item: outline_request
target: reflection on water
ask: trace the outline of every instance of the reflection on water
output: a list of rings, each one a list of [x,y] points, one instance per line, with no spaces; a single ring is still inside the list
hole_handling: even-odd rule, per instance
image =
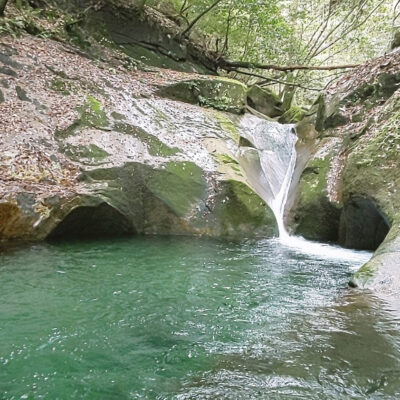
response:
[[[365,261],[366,253],[345,252],[326,259],[320,254],[308,255],[303,251],[275,241],[232,243],[188,238],[134,238],[114,241],[36,245],[0,253],[0,276],[2,284],[0,295],[0,390],[3,399],[67,399],[329,399],[398,399],[400,395],[400,347],[399,322],[373,294],[346,290],[346,284],[351,272]]]

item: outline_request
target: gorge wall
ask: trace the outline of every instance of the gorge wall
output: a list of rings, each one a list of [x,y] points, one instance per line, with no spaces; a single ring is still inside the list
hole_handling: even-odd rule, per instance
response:
[[[186,234],[233,238],[274,236],[277,231],[275,218],[271,210],[253,189],[236,157],[244,131],[240,116],[246,101],[246,88],[241,82],[166,70],[143,71],[130,69],[123,53],[100,46],[96,49],[102,57],[88,58],[66,44],[26,35],[18,39],[4,38],[0,46],[1,66],[1,92],[0,197],[0,239],[39,240],[50,238],[138,234]],[[180,82],[184,82],[180,92],[199,91],[201,99],[212,109],[160,97],[160,87],[174,87]]]
[[[398,267],[399,253],[400,159],[399,155],[400,137],[399,112],[400,52],[396,50],[383,57],[371,61],[346,75],[333,85],[316,102],[305,119],[298,124],[298,132],[301,139],[299,154],[310,152],[311,156],[306,162],[296,192],[292,197],[291,225],[294,232],[310,239],[336,242],[343,246],[357,249],[376,250],[373,258],[350,281],[351,286],[377,287],[398,291]]]

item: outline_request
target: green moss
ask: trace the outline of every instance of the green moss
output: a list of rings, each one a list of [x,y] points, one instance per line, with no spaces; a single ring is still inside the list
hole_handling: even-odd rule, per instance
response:
[[[176,147],[170,147],[165,144],[155,136],[148,133],[141,128],[125,123],[119,122],[114,125],[114,129],[118,132],[134,136],[147,146],[148,151],[150,155],[155,156],[163,157],[167,157],[175,155],[180,152],[180,149]]]
[[[90,95],[87,95],[84,104],[79,110],[81,114],[81,120],[82,124],[86,126],[101,127],[105,127],[109,125],[109,122],[107,116],[102,107],[102,104],[97,99]]]
[[[158,93],[161,95],[169,98],[203,106],[236,113],[243,113],[246,102],[246,93],[247,89],[245,85],[238,81],[224,78],[216,78],[214,79],[197,79],[179,82],[178,83],[161,88]]]
[[[30,102],[31,101],[29,97],[27,95],[26,91],[22,88],[20,86],[16,86],[16,90],[17,96],[21,101],[26,101]]]
[[[119,121],[121,120],[125,120],[127,118],[124,115],[114,111],[114,112],[111,113],[112,118]]]
[[[205,197],[206,183],[203,175],[203,171],[195,164],[191,162],[170,162],[165,164],[163,169],[149,171],[146,180],[146,184],[149,190],[169,207],[177,216],[185,216],[190,210],[194,206]]]
[[[216,112],[216,118],[218,123],[222,130],[229,134],[236,143],[239,143],[240,137],[237,127],[232,120],[227,117],[224,113]]]
[[[377,263],[372,260],[371,261],[365,264],[355,273],[351,279],[349,284],[353,287],[359,287],[357,286],[363,287],[368,284],[368,282],[372,280],[376,275],[378,271],[378,267]]]
[[[238,165],[239,163],[234,159],[228,155],[226,154],[217,154],[216,157],[219,161],[225,164],[234,164]]]
[[[279,119],[280,124],[281,123],[297,123],[301,121],[305,116],[306,115],[306,111],[302,108],[297,106],[291,106],[291,108],[284,113]]]
[[[326,194],[327,184],[327,175],[330,166],[331,156],[329,155],[324,158],[316,158],[310,161],[307,166],[303,172],[300,183],[301,197],[302,201],[309,203],[314,202],[315,198],[320,196],[322,194]]]
[[[223,182],[224,189],[223,194],[218,200],[219,204],[217,213],[221,219],[222,231],[222,236],[235,237],[239,237],[245,235],[258,236],[256,231],[263,232],[264,235],[269,236],[276,234],[276,223],[275,218],[272,212],[262,199],[249,187],[245,183],[234,180],[228,180]]]
[[[96,99],[93,96],[87,95],[85,101],[83,105],[78,107],[77,110],[81,116],[77,120],[73,122],[70,126],[62,130],[56,130],[55,135],[57,139],[62,139],[74,134],[78,132],[87,127],[100,128],[104,128],[109,126],[109,121],[106,114],[103,109],[101,103]]]
[[[85,158],[95,161],[100,161],[109,156],[109,153],[97,146],[91,143],[89,146],[74,146],[69,144],[63,146],[63,152],[71,159],[75,161],[80,161]]]
[[[308,239],[334,242],[338,241],[339,225],[341,210],[341,206],[330,201],[328,197],[327,188],[328,173],[330,168],[332,153],[323,158],[315,158],[310,161],[303,172],[298,187],[298,202],[296,207],[294,220],[295,224],[295,232],[303,236]]]

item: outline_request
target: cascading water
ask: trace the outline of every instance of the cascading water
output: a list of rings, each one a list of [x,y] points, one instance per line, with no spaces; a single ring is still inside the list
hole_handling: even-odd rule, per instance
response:
[[[244,132],[242,136],[248,140],[239,149],[238,159],[250,184],[271,209],[275,216],[279,232],[279,241],[283,244],[300,252],[333,259],[353,259],[357,261],[359,256],[354,251],[326,244],[309,241],[301,237],[289,235],[284,224],[284,212],[296,162],[296,148],[297,136],[293,125],[281,124],[247,114],[241,119],[241,126]],[[361,251],[363,257],[370,257],[370,253]]]
[[[297,140],[293,125],[284,125],[249,115],[246,115],[242,120],[241,124],[245,132],[246,138],[250,143],[246,146],[241,147],[239,151],[239,160],[251,184],[261,197],[269,206],[274,213],[279,231],[279,238],[284,239],[289,237],[284,224],[284,214],[285,206],[296,162],[296,152],[295,147]]]

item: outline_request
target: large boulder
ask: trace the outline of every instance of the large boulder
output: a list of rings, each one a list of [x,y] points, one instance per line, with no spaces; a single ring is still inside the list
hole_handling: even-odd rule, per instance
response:
[[[214,108],[218,110],[231,112],[239,114],[244,112],[246,104],[246,86],[241,82],[231,79],[219,77],[213,78],[202,78],[183,81],[162,87],[158,92],[159,95],[168,98],[202,106]]]
[[[262,88],[257,85],[253,85],[255,86],[250,87],[247,93],[247,101],[250,107],[267,116],[273,118],[280,116],[284,113],[282,106],[282,102],[276,94],[271,90],[267,88]]]

